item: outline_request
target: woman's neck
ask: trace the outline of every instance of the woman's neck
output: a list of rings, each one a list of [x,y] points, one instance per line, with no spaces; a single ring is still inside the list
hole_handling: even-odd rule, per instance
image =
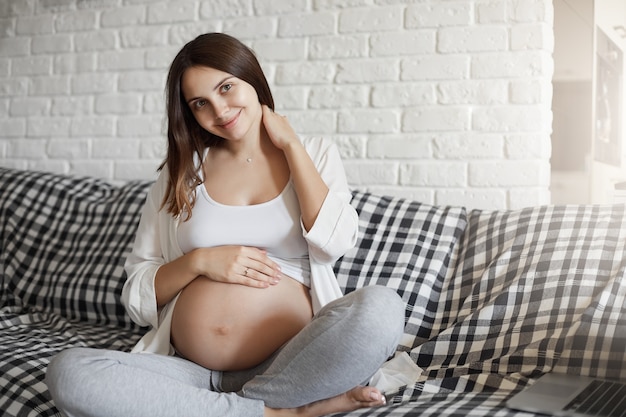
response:
[[[263,128],[259,135],[255,135],[254,137],[247,137],[244,139],[236,141],[226,140],[221,144],[217,146],[223,155],[233,160],[240,161],[244,161],[250,163],[256,160],[263,159],[269,159],[281,152],[272,142]]]

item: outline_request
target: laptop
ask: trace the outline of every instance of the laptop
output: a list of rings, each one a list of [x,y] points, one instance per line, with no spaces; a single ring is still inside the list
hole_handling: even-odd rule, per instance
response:
[[[561,416],[601,416],[612,417],[617,416],[626,417],[626,383],[589,377],[548,373],[539,378],[535,383],[514,396],[507,402],[507,406],[517,410]]]

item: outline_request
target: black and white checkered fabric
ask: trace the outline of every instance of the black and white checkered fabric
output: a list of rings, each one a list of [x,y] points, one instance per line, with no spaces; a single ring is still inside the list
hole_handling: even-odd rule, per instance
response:
[[[405,335],[401,342],[401,349],[407,351],[427,341],[432,334],[435,316],[431,314],[434,307],[431,302],[444,284],[453,260],[453,252],[466,226],[466,214],[463,208],[437,207],[403,199],[396,199],[355,192],[352,203],[359,214],[360,228],[360,238],[355,248],[344,256],[334,267],[340,285],[346,293],[363,286],[376,284],[392,287],[402,295],[407,303]]]
[[[529,416],[504,408],[506,399],[548,371],[626,380],[626,209],[625,205],[605,206],[563,206],[537,207],[513,211],[473,211],[466,215],[462,212],[362,194],[355,194],[355,207],[361,207],[360,218],[366,231],[358,248],[339,261],[340,280],[347,283],[348,290],[356,285],[391,284],[407,302],[407,340],[412,340],[415,327],[424,335],[414,339],[416,343],[401,346],[423,371],[414,386],[408,386],[394,397],[392,407],[353,412],[348,415],[377,416]],[[447,245],[453,245],[445,264],[417,258],[408,265],[389,265],[381,277],[381,267],[389,253],[367,254],[371,262],[355,261],[365,255],[362,249],[393,238],[394,248],[403,251],[393,258],[411,257],[417,249],[412,246],[428,243],[435,261]],[[431,222],[421,219],[428,213],[439,221],[438,229],[448,237],[438,236]],[[404,275],[407,269],[411,273],[399,282],[386,276]],[[402,206],[393,219],[388,211]],[[413,270],[412,264],[425,265]],[[464,227],[461,235],[455,230]],[[458,215],[456,228],[453,217]]]
[[[503,407],[512,394],[547,371],[601,376],[626,380],[626,209],[622,206],[580,206],[538,207],[513,211],[466,211],[461,208],[432,206],[412,201],[355,192],[352,203],[360,215],[361,235],[357,246],[334,265],[341,287],[347,292],[366,285],[387,285],[397,290],[407,304],[405,334],[400,346],[423,371],[419,379],[397,393],[388,407],[351,412],[350,416],[529,416]],[[58,416],[42,379],[50,356],[72,345],[128,350],[143,332],[131,324],[118,301],[124,278],[123,261],[131,246],[148,183],[139,182],[116,186],[93,179],[0,169],[0,411],[7,416]]]
[[[4,416],[50,416],[59,414],[51,402],[44,380],[45,370],[51,356],[70,346],[92,346],[126,351],[134,345],[142,331],[132,324],[119,300],[124,279],[123,262],[132,244],[149,183],[130,183],[119,187],[89,178],[70,178],[58,175],[0,169],[0,414]]]

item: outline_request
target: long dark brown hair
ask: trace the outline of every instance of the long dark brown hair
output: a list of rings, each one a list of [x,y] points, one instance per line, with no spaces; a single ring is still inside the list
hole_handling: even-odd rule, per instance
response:
[[[189,218],[195,201],[195,188],[202,182],[194,158],[201,161],[205,148],[221,144],[224,139],[209,132],[198,124],[183,96],[181,85],[182,77],[186,70],[192,67],[210,67],[230,74],[252,85],[257,93],[260,103],[274,109],[273,98],[267,80],[253,51],[234,37],[221,33],[208,33],[199,36],[185,45],[173,60],[169,70],[166,87],[166,103],[168,123],[167,136],[168,142],[167,155],[159,170],[167,167],[169,178],[167,189],[162,202],[162,208],[166,207],[168,213],[177,216],[184,212],[188,215],[185,220]]]

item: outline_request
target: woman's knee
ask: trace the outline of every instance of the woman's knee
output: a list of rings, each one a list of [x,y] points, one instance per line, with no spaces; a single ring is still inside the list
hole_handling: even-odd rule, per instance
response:
[[[65,410],[71,401],[70,396],[71,398],[73,391],[71,382],[76,364],[75,358],[78,349],[69,349],[59,353],[52,358],[47,368],[45,379],[49,391],[56,406],[61,410]]]
[[[94,354],[95,350],[84,348],[71,348],[61,352],[52,358],[47,368],[45,380],[49,391],[57,407],[62,410],[72,409],[75,401],[84,401],[84,397],[79,392],[80,388],[86,386],[89,378],[89,371],[86,365]]]
[[[72,375],[72,371],[78,367],[78,363],[83,355],[83,348],[70,348],[59,353],[51,359],[46,372],[46,381],[50,389],[53,389]]]
[[[377,285],[363,287],[354,292],[359,308],[359,314],[368,327],[370,332],[378,337],[387,337],[390,343],[396,345],[404,332],[405,320],[405,303],[395,290],[388,287]]]
[[[354,292],[355,296],[359,299],[359,303],[365,310],[378,317],[386,317],[393,321],[404,321],[405,306],[404,302],[394,289],[379,285],[371,285],[359,289]]]

